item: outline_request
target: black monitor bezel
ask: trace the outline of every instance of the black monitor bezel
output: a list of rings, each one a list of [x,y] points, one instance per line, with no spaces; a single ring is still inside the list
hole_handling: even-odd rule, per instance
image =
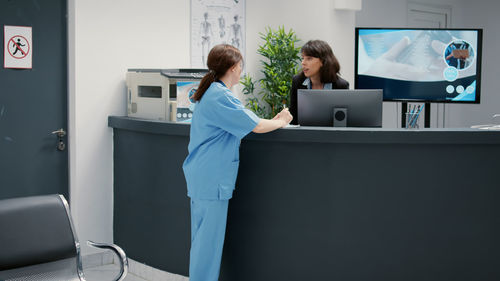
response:
[[[297,94],[297,116],[299,125],[306,127],[329,127],[342,128],[339,126],[333,126],[333,108],[347,108],[349,111],[348,116],[354,114],[356,121],[360,120],[359,115],[364,117],[368,114],[369,118],[362,118],[363,123],[370,122],[375,125],[360,125],[352,124],[354,121],[347,119],[347,128],[381,128],[383,124],[383,90],[379,89],[298,89]],[[324,109],[325,106],[329,107],[329,111],[321,111],[323,117],[325,112],[329,112],[325,115],[330,115],[330,118],[317,120],[318,115],[315,116],[314,121],[315,124],[301,120],[301,97],[307,98],[312,97],[309,104],[313,103],[317,104],[315,96],[321,99],[327,99],[327,102],[321,103],[320,108]],[[364,105],[363,110],[359,110],[359,105]],[[353,114],[351,110],[356,107]],[[372,118],[374,112],[377,116]],[[367,111],[366,106],[371,107]],[[364,98],[369,96],[370,99]]]
[[[481,98],[481,90],[482,52],[483,30],[482,28],[423,28],[401,27],[355,27],[355,47],[354,54],[355,52],[354,69],[355,89],[358,89],[358,58],[359,30],[429,30],[439,30],[462,31],[477,31],[478,33],[476,65],[477,65],[476,72],[477,79],[476,86],[476,99],[473,101],[460,101],[444,100],[440,101],[428,99],[410,99],[406,98],[394,99],[386,99],[384,95],[383,101],[392,102],[416,102],[452,104],[480,104]]]

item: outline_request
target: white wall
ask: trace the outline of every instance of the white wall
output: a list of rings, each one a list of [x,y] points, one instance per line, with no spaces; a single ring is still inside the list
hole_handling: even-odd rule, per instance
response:
[[[481,101],[480,105],[472,104],[463,105],[457,104],[438,105],[433,103],[434,108],[438,107],[445,112],[445,127],[468,127],[472,125],[490,123],[491,116],[495,113],[500,113],[500,98],[496,83],[496,67],[500,62],[500,57],[496,56],[495,52],[500,46],[500,38],[496,35],[500,26],[500,19],[495,15],[500,9],[499,1],[479,0],[474,1],[462,0],[410,0],[368,0],[363,2],[363,9],[356,14],[356,26],[365,27],[407,27],[407,2],[450,6],[452,10],[451,28],[484,28],[483,39],[483,53]],[[396,121],[398,116],[395,103],[388,102],[384,104],[384,127],[398,127]]]
[[[456,27],[466,27],[483,28],[483,47],[481,93],[481,103],[478,105],[450,105],[448,110],[447,123],[448,127],[460,127],[469,126],[477,124],[488,124],[492,122],[491,117],[494,114],[500,113],[500,89],[498,80],[498,67],[500,64],[500,57],[496,54],[500,47],[500,37],[498,36],[500,27],[500,19],[497,14],[500,9],[500,1],[478,0],[472,1],[464,0],[460,0],[461,6],[460,14],[457,16],[458,20]]]
[[[127,68],[166,68],[189,67],[190,0],[125,0],[119,1],[87,0],[83,1],[69,0],[69,68],[70,180],[71,207],[80,241],[90,240],[112,242],[112,217],[113,195],[112,166],[112,130],[107,127],[107,116],[112,115],[126,115],[125,76]],[[260,57],[256,54],[257,46],[261,43],[258,33],[263,32],[268,25],[274,28],[283,25],[296,31],[303,44],[309,39],[322,39],[330,43],[341,64],[343,76],[353,84],[354,36],[354,12],[332,10],[333,0],[312,0],[308,2],[293,0],[247,0],[247,41],[246,58],[247,72],[260,79]],[[83,255],[93,252],[84,246]]]
[[[331,45],[333,51],[340,63],[342,76],[350,82],[352,87],[354,82],[353,78],[354,60],[354,36],[355,12],[349,11],[339,11],[333,9],[333,0],[311,0],[306,2],[298,0],[281,0],[277,1],[255,0],[247,0],[247,46],[246,59],[249,73],[261,78],[260,71],[260,61],[262,57],[256,53],[259,44],[263,43],[258,34],[265,31],[265,28],[269,26],[274,29],[284,25],[285,30],[293,29],[301,41],[298,45],[303,45],[307,40],[320,39],[326,41]]]
[[[70,74],[75,74],[70,79],[70,189],[72,211],[80,241],[91,240],[106,242],[112,242],[112,208],[113,204],[112,173],[112,130],[107,127],[107,116],[112,115],[126,115],[125,82],[125,73],[128,68],[172,68],[189,66],[189,1],[181,0],[174,1],[154,0],[132,0],[112,1],[92,0],[78,1],[72,0],[70,4],[70,33],[74,33],[70,47]],[[84,246],[84,254],[91,252]]]

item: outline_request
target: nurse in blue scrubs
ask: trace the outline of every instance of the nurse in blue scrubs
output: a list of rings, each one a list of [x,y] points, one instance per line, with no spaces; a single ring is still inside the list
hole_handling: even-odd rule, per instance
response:
[[[196,103],[190,130],[189,154],[184,162],[183,167],[188,189],[188,195],[191,199],[191,242],[189,276],[191,281],[218,281],[227,218],[228,202],[232,196],[238,171],[239,159],[239,148],[241,139],[250,132],[265,133],[284,127],[293,119],[287,108],[282,111],[271,120],[261,119],[252,112],[244,107],[231,91],[231,87],[239,83],[242,68],[243,58],[238,49],[230,45],[222,44],[214,47],[208,54],[207,64],[209,71],[202,79],[198,88],[192,98]]]

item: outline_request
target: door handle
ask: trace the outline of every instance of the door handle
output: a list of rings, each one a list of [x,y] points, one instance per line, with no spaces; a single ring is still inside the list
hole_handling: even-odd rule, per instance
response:
[[[52,134],[56,134],[57,136],[61,138],[65,136],[66,135],[66,131],[65,133],[64,129],[60,128],[62,129],[56,130],[58,131],[53,131]]]
[[[58,139],[58,143],[57,148],[59,151],[64,151],[66,146],[64,142],[63,137],[67,134],[65,130],[61,128],[62,129],[57,130],[52,132],[52,134],[57,135]]]

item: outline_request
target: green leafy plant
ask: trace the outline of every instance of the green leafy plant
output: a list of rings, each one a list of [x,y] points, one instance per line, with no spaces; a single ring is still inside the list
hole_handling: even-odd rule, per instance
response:
[[[300,47],[296,47],[296,43],[300,41],[293,30],[286,32],[283,26],[277,29],[279,30],[266,29],[266,33],[260,33],[260,37],[265,42],[258,48],[257,52],[265,58],[261,63],[263,67],[261,71],[265,77],[258,81],[262,89],[259,93],[260,99],[254,94],[256,82],[248,75],[242,78],[241,83],[244,85],[243,94],[252,96],[248,99],[247,107],[255,112],[259,116],[270,119],[282,110],[285,105],[289,107],[290,99],[290,93],[292,78],[298,71],[298,64],[300,60]]]
[[[248,95],[246,107],[253,111],[257,115],[262,117],[266,116],[266,112],[264,107],[262,107],[257,96],[256,97],[254,93],[255,89],[255,82],[250,75],[245,75],[240,81],[240,82],[243,86],[243,91],[242,89],[243,94]]]

